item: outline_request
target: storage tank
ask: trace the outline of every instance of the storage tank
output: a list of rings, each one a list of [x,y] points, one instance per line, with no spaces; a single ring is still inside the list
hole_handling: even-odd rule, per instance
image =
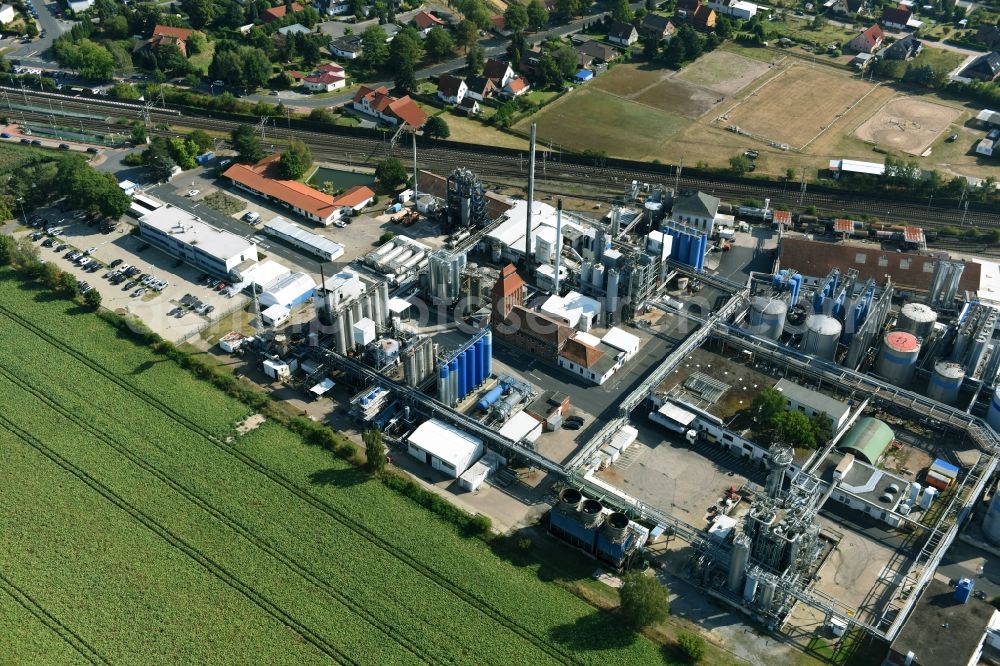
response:
[[[827,360],[833,360],[835,356],[842,329],[841,323],[833,317],[822,314],[808,315],[806,322],[806,331],[801,347],[802,351]]]
[[[503,385],[498,385],[489,391],[478,401],[477,405],[480,410],[486,411],[503,395],[504,387]]]
[[[492,377],[492,332],[488,330],[484,337],[486,345],[485,354],[486,359],[485,370],[485,377]]]
[[[949,405],[953,405],[958,398],[960,389],[965,377],[965,370],[961,364],[949,361],[939,361],[934,365],[934,369],[927,388],[927,397]]]
[[[929,486],[924,488],[923,494],[920,501],[920,505],[922,509],[926,510],[930,508],[938,492],[936,488]]]
[[[442,364],[439,370],[438,385],[438,398],[441,403],[451,406],[452,402],[449,395],[450,391],[449,370],[447,364]]]
[[[1000,432],[1000,386],[997,386],[994,390],[987,415],[987,422],[992,428],[998,432]]]
[[[566,488],[561,491],[559,498],[558,510],[565,514],[574,514],[579,511],[583,499],[581,493],[574,488]]]
[[[751,542],[750,537],[742,533],[734,537],[733,548],[730,555],[730,559],[727,582],[727,587],[729,591],[735,594],[739,593],[744,583]]]
[[[756,595],[758,584],[757,570],[752,571],[747,573],[743,591],[743,599],[747,602],[752,602]]]
[[[457,359],[452,359],[447,363],[448,367],[448,373],[449,387],[448,392],[449,402],[449,406],[453,406],[458,401],[458,363]]]
[[[749,314],[749,323],[754,334],[772,340],[778,340],[783,330],[788,307],[784,301],[776,298],[762,297],[754,297]]]
[[[601,524],[603,517],[603,506],[599,501],[592,499],[587,499],[582,502],[580,513],[580,517],[583,527],[587,529],[595,529]]]
[[[909,498],[908,500],[911,505],[917,505],[920,496],[921,490],[921,485],[916,482],[911,482],[909,489]]]
[[[882,348],[879,355],[876,371],[879,375],[897,386],[904,387],[912,380],[920,350],[920,342],[914,334],[906,331],[891,331],[884,336]]]
[[[609,514],[605,523],[605,533],[610,541],[615,544],[620,544],[624,542],[630,520],[624,513],[618,512],[613,512]]]
[[[903,305],[897,321],[897,328],[911,333],[920,338],[927,339],[931,332],[937,319],[937,313],[927,304],[912,302]]]
[[[988,509],[983,519],[982,531],[984,535],[989,541],[995,545],[1000,545],[1000,482],[994,490]]]

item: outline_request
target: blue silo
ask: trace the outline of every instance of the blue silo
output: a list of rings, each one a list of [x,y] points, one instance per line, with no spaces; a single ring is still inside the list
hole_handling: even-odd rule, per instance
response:
[[[680,235],[679,242],[680,246],[677,261],[681,263],[688,264],[690,255],[691,236],[685,233]]]
[[[463,352],[466,364],[466,395],[472,392],[476,383],[476,362],[474,356],[474,351],[471,346]]]
[[[701,272],[704,267],[704,262],[708,247],[708,240],[707,236],[703,235],[699,237],[698,244],[698,248],[695,267],[697,271]]]
[[[445,404],[450,404],[448,397],[448,393],[450,386],[449,381],[448,364],[442,364],[439,371],[438,388],[438,399]]]
[[[957,585],[955,592],[955,600],[962,604],[967,603],[973,592],[974,588],[974,581],[968,578],[962,578]]]
[[[482,385],[486,378],[485,371],[485,341],[483,337],[480,337],[475,344],[475,351],[477,370],[477,386]]]
[[[464,353],[459,352],[456,357],[458,365],[458,387],[456,399],[460,401],[464,398],[467,392],[466,385],[466,378],[467,370]]]

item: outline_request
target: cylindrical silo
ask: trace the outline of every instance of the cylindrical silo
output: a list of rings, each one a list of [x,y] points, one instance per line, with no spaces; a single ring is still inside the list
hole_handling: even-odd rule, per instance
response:
[[[449,400],[449,406],[453,406],[458,401],[458,379],[459,375],[458,370],[458,360],[454,358],[448,362],[449,380],[449,390],[448,394]]]
[[[926,339],[930,334],[937,319],[937,313],[927,304],[912,302],[905,304],[902,308],[897,321],[897,329],[912,333],[919,338]]]
[[[461,352],[457,354],[456,358],[458,370],[458,383],[456,397],[456,401],[460,401],[466,396],[466,373],[467,375],[466,358],[464,352]]]
[[[486,344],[486,353],[485,376],[486,378],[492,377],[492,332],[488,330],[484,337]]]
[[[939,361],[935,366],[928,385],[927,397],[949,405],[954,404],[958,398],[960,389],[965,377],[965,370],[961,364],[948,361]]]
[[[474,348],[470,346],[463,353],[466,363],[466,382],[465,391],[466,395],[472,392],[476,384],[476,363],[475,359]]]
[[[987,414],[987,421],[990,426],[1000,434],[1000,385],[994,389],[994,391]]]
[[[1000,545],[1000,483],[995,489],[987,511],[983,519],[983,525],[982,530],[987,539],[992,543],[996,545]]]
[[[876,373],[897,386],[904,387],[912,380],[920,349],[920,342],[913,333],[902,331],[891,331],[884,336],[882,349],[879,356]]]
[[[730,592],[738,594],[742,588],[744,582],[751,543],[749,536],[741,533],[734,538],[733,547],[730,555],[730,559],[727,582],[727,586]]]
[[[481,385],[485,381],[487,377],[485,373],[485,339],[482,337],[476,341],[475,350],[477,369],[477,386]]]
[[[758,296],[752,300],[749,315],[749,322],[752,332],[756,335],[777,341],[783,330],[788,307],[786,303],[780,299]]]
[[[838,320],[830,316],[821,314],[813,314],[808,317],[806,323],[806,331],[801,348],[803,352],[808,353],[827,360],[833,360],[835,356],[839,339],[842,331],[842,325]]]
[[[443,363],[439,371],[438,382],[438,400],[444,404],[450,405],[450,401],[448,397],[449,382],[448,379],[448,365]]]
[[[692,239],[690,235],[682,232],[679,239],[680,245],[678,260],[681,263],[689,264],[690,246]]]

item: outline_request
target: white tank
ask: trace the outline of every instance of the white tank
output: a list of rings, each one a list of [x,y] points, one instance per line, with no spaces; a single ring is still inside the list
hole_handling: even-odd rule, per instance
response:
[[[945,404],[952,405],[957,401],[961,387],[965,377],[965,370],[961,364],[948,361],[939,361],[935,366],[927,388],[927,397]]]
[[[757,591],[758,583],[756,571],[747,573],[743,592],[743,597],[745,601],[749,602],[753,601]]]
[[[749,323],[753,334],[772,340],[778,340],[783,330],[788,306],[783,300],[765,297],[755,297],[751,303],[749,314]]]
[[[734,538],[733,547],[730,556],[730,560],[727,583],[727,587],[730,592],[738,594],[743,586],[751,544],[750,538],[744,534],[739,534]]]
[[[906,387],[912,380],[920,350],[920,342],[914,334],[906,331],[891,331],[884,336],[883,343],[879,356],[876,370],[877,374],[899,387]]]
[[[930,334],[937,319],[937,313],[927,304],[911,302],[904,305],[901,310],[897,323],[897,329],[912,333],[920,338],[926,339]]]
[[[931,486],[927,486],[924,490],[920,503],[921,508],[925,510],[930,508],[937,494],[937,489]]]
[[[602,288],[604,284],[604,265],[596,264],[593,265],[591,275],[592,283],[595,287]]]
[[[909,498],[908,500],[911,505],[916,505],[918,501],[921,491],[921,485],[916,482],[911,482],[909,490]]]
[[[839,339],[842,331],[842,324],[832,316],[821,314],[813,314],[808,317],[806,323],[806,330],[801,347],[802,351],[827,360],[833,360],[835,356]]]
[[[997,386],[994,391],[987,414],[987,421],[990,426],[1000,434],[1000,386]]]
[[[989,541],[995,545],[1000,545],[1000,483],[995,489],[987,511],[983,519],[982,531],[984,535]]]

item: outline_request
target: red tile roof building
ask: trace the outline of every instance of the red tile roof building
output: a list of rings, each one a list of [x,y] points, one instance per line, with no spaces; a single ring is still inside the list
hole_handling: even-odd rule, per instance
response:
[[[188,56],[186,42],[194,31],[190,29],[180,28],[170,26],[156,25],[150,38],[138,44],[134,50],[137,51],[146,48],[172,45],[176,46],[184,57]]]
[[[234,185],[255,194],[277,202],[306,218],[324,225],[330,225],[349,213],[350,210],[358,211],[371,201],[375,194],[369,187],[357,186],[335,197],[298,182],[281,178],[277,172],[280,154],[276,153],[251,166],[243,164],[234,164],[223,173],[223,177],[230,179]]]
[[[261,20],[265,23],[269,23],[284,17],[289,12],[289,7],[283,4],[276,7],[273,7],[266,10],[261,14]],[[303,6],[297,2],[291,4],[291,12],[296,13],[303,10]]]
[[[421,11],[413,17],[412,21],[417,28],[422,31],[428,31],[435,27],[442,27],[446,24],[442,20],[430,13],[423,11]]]
[[[367,86],[362,86],[355,95],[352,101],[352,107],[356,110],[368,115],[373,116],[387,123],[394,125],[404,122],[414,129],[418,129],[424,125],[427,119],[427,115],[408,95],[401,98],[395,98],[388,94],[388,90],[384,85],[374,89]]]

